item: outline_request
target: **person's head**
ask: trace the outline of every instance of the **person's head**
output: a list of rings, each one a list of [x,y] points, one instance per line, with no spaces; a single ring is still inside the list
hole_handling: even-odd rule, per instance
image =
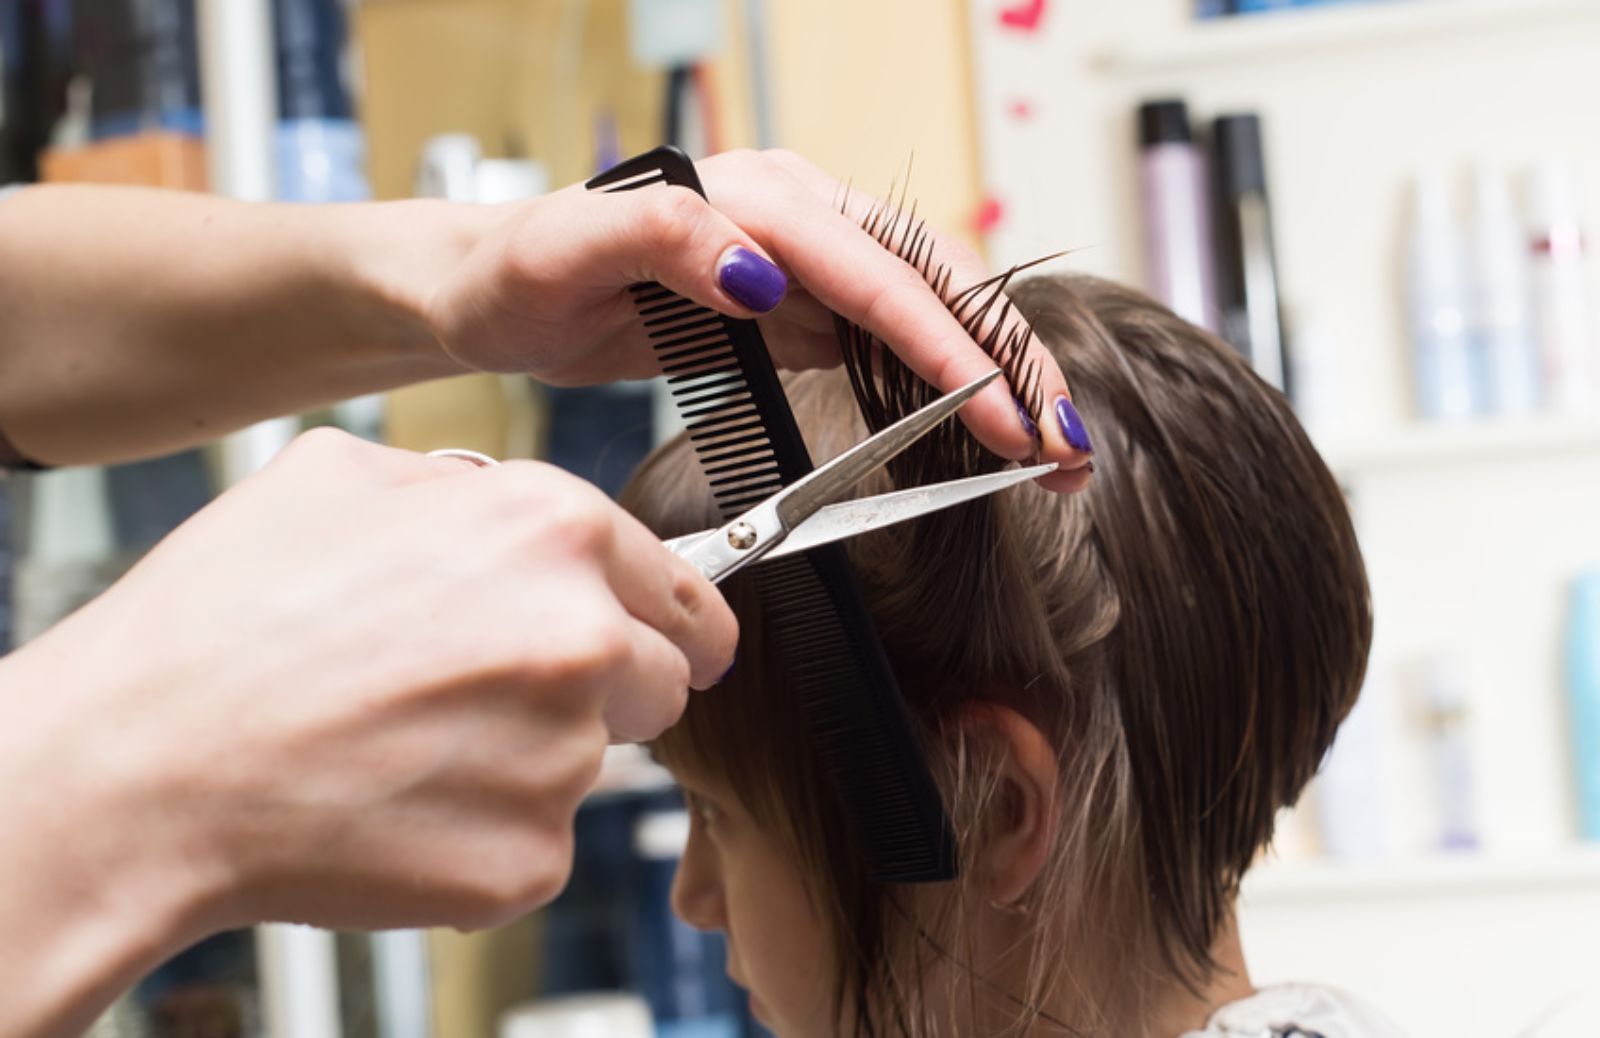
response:
[[[1097,471],[1084,492],[1064,498],[1031,486],[851,542],[847,547],[957,829],[963,872],[953,884],[892,888],[868,882],[836,791],[820,768],[788,677],[769,649],[753,587],[742,577],[724,585],[743,623],[738,665],[718,688],[692,696],[684,720],[655,745],[699,808],[674,897],[690,923],[729,932],[731,973],[751,990],[761,1013],[781,1035],[981,1033],[1034,1022],[1037,1009],[1083,1033],[1140,1035],[1144,1008],[1163,991],[1197,991],[1214,979],[1213,947],[1229,925],[1238,881],[1320,762],[1361,684],[1371,631],[1367,583],[1342,493],[1279,394],[1262,383],[1230,348],[1137,293],[1090,277],[1046,277],[1016,285],[1010,296],[1067,374],[1094,442]],[[663,536],[715,525],[717,513],[689,446],[681,437],[650,457],[624,495],[624,503]],[[843,373],[810,372],[787,382],[792,408],[816,458],[828,458],[867,433]]]

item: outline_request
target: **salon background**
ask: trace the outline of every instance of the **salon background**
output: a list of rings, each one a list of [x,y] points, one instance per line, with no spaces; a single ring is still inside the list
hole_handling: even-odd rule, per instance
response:
[[[909,171],[920,214],[984,249],[993,267],[1069,248],[1068,266],[1138,284],[1238,346],[1263,377],[1285,389],[1351,496],[1371,577],[1377,623],[1369,685],[1307,798],[1283,819],[1275,852],[1245,882],[1241,928],[1257,982],[1311,977],[1362,992],[1414,1035],[1592,1034],[1600,890],[1600,277],[1589,254],[1600,215],[1600,135],[1592,131],[1600,81],[1600,3],[1593,0],[1391,0],[1384,2],[930,0],[0,0],[0,181],[122,181],[308,203],[427,194],[488,202],[535,195],[665,141],[698,155],[735,147],[788,147],[880,194]],[[672,920],[665,895],[685,831],[681,803],[660,770],[620,749],[581,816],[574,884],[547,910],[491,934],[338,935],[281,927],[218,936],[161,968],[99,1022],[94,1034],[296,1038],[561,1035],[585,1018],[609,1035],[734,1036],[758,1033],[722,972],[720,943]],[[515,378],[471,375],[256,428],[218,448],[134,465],[12,478],[0,498],[0,626],[9,645],[28,638],[101,589],[165,532],[307,425],[330,422],[403,447],[458,446],[551,460],[613,491],[674,420],[653,384],[554,392]]]

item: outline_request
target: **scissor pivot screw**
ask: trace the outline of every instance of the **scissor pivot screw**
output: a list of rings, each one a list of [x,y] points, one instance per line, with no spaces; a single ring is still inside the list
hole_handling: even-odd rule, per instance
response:
[[[758,538],[757,532],[749,523],[739,522],[730,528],[727,535],[728,542],[735,550],[747,550],[755,546]]]

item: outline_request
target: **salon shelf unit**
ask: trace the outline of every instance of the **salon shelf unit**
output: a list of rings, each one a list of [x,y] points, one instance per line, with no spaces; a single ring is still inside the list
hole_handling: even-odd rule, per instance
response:
[[[1246,878],[1240,900],[1240,927],[1255,983],[1267,984],[1312,978],[1353,992],[1396,1019],[1405,1034],[1467,1036],[1514,1035],[1556,1038],[1593,1034],[1594,981],[1592,935],[1600,924],[1600,846],[1574,845],[1537,855],[1484,852],[1369,863],[1273,863]],[[1571,1016],[1565,1010],[1581,1002],[1591,1010],[1575,1024],[1557,1025]]]
[[[1560,650],[1568,587],[1573,574],[1600,563],[1600,413],[1429,425],[1411,419],[1410,355],[1404,344],[1402,236],[1410,181],[1421,170],[1487,163],[1514,177],[1544,156],[1562,156],[1578,171],[1590,225],[1600,218],[1600,136],[1584,131],[1600,87],[1600,0],[1390,0],[1196,22],[1188,0],[1123,0],[1116,4],[1053,4],[1035,21],[1017,17],[1027,4],[971,4],[983,181],[996,216],[985,239],[993,266],[1074,250],[1055,267],[1139,284],[1141,269],[1135,111],[1143,100],[1182,95],[1198,121],[1241,110],[1262,115],[1286,321],[1301,341],[1331,342],[1331,428],[1314,438],[1350,494],[1372,587],[1375,629],[1367,702],[1373,711],[1384,857],[1369,864],[1323,862],[1265,867],[1243,884],[1241,931],[1255,981],[1318,980],[1368,997],[1411,1035],[1527,1035],[1534,1016],[1579,986],[1593,987],[1593,934],[1600,932],[1600,851],[1576,845]],[[1482,852],[1455,858],[1430,856],[1433,778],[1405,667],[1439,660],[1467,675],[1475,819]],[[1600,263],[1591,263],[1591,298],[1600,299]]]
[[[1490,852],[1463,852],[1397,860],[1382,859],[1358,863],[1322,860],[1264,863],[1251,871],[1244,883],[1241,897],[1251,906],[1267,908],[1275,904],[1437,896],[1468,896],[1571,889],[1600,893],[1600,844],[1579,844],[1543,854],[1498,854]]]
[[[1346,479],[1358,479],[1365,473],[1442,465],[1512,463],[1527,457],[1600,456],[1600,416],[1484,419],[1451,423],[1419,423],[1398,427],[1385,435],[1357,438],[1350,435],[1315,437],[1329,467]]]
[[[1506,28],[1561,19],[1600,18],[1600,4],[1594,0],[1375,0],[1368,2],[1209,20],[1157,35],[1130,38],[1099,50],[1093,60],[1099,71],[1113,75],[1192,73],[1254,61],[1304,58],[1342,49],[1366,47],[1451,34],[1490,33]]]

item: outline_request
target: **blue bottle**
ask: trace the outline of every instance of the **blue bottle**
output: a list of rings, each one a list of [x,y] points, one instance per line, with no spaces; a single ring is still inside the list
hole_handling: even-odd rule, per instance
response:
[[[350,97],[341,76],[341,61],[348,33],[342,0],[274,0],[273,11],[277,58],[279,122],[276,141],[278,190],[281,200],[303,202],[350,202],[368,200],[370,193],[364,170],[365,137],[354,117]]]
[[[1572,752],[1580,836],[1587,840],[1600,840],[1600,569],[1583,572],[1573,582],[1570,595],[1567,638],[1567,685]]]

